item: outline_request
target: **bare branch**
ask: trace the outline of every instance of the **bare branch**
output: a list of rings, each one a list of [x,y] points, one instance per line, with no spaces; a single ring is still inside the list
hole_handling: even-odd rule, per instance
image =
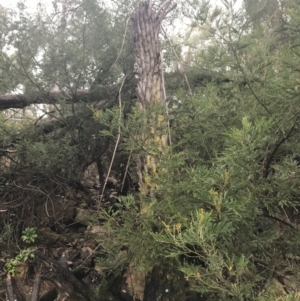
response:
[[[85,102],[89,103],[95,101],[99,101],[99,99],[94,99],[95,97],[90,90],[86,89],[80,89],[73,93],[63,93],[60,91],[38,92],[35,94],[28,96],[20,94],[0,95],[0,111],[13,108],[17,108],[19,109],[24,108],[32,104],[51,104],[56,103],[65,98],[67,103]]]

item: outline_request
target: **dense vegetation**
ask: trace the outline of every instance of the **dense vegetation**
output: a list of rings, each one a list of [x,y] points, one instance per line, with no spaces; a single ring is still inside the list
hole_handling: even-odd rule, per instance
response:
[[[96,202],[92,223],[106,226],[107,235],[99,240],[96,263],[103,273],[102,285],[109,283],[111,275],[119,275],[133,262],[137,269],[147,272],[157,265],[170,265],[188,281],[190,286],[207,300],[298,300],[300,296],[300,278],[298,266],[300,257],[299,215],[300,115],[300,7],[298,0],[245,0],[238,10],[231,1],[224,0],[221,8],[215,8],[205,1],[183,1],[165,22],[162,38],[165,61],[165,78],[168,100],[168,108],[155,106],[142,114],[136,107],[133,46],[129,18],[136,4],[126,0],[103,8],[92,0],[69,2],[63,9],[55,0],[51,14],[41,7],[31,15],[21,4],[14,13],[1,7],[0,92],[4,94],[21,87],[28,106],[20,112],[26,117],[22,123],[7,118],[4,111],[0,117],[0,210],[0,245],[3,257],[11,258],[15,256],[14,242],[22,237],[22,231],[43,226],[33,209],[62,195],[68,197],[78,191],[85,191],[83,178],[88,167],[96,164],[99,178],[99,196],[107,206],[101,206]],[[157,158],[157,169],[148,180],[153,192],[147,195],[137,189],[136,158],[149,154]],[[165,129],[168,133],[169,147],[161,151],[151,144],[152,133],[147,120],[166,115]],[[113,175],[120,181],[116,188],[118,198],[108,197],[107,177]],[[177,34],[173,34],[179,21],[188,24]],[[75,98],[79,89],[88,91],[85,98]],[[48,91],[54,87],[61,92],[54,99]],[[42,103],[37,110],[31,103]],[[116,256],[119,249],[123,257]]]

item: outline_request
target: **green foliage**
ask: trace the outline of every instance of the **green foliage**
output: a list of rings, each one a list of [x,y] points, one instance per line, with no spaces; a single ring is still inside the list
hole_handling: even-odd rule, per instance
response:
[[[38,236],[36,232],[36,228],[31,227],[27,227],[23,232],[21,238],[24,242],[28,244],[33,243],[34,243],[36,239]]]
[[[18,255],[15,257],[9,260],[5,265],[5,267],[7,271],[7,273],[13,276],[16,274],[17,270],[17,266],[22,263],[24,263],[29,259],[34,259],[34,253],[32,249],[25,249],[21,251],[20,251]]]
[[[142,195],[134,196],[128,209],[121,198],[119,210],[106,213],[106,218],[102,217],[111,235],[106,243],[102,239],[104,250],[111,241],[126,248],[128,261],[133,261],[146,270],[157,261],[171,258],[197,291],[201,292],[210,300],[282,300],[299,298],[300,276],[296,267],[300,249],[298,230],[299,190],[299,95],[298,90],[299,72],[297,68],[299,37],[294,34],[300,18],[300,10],[292,0],[287,2],[281,18],[275,20],[270,17],[274,12],[265,2],[255,11],[232,13],[232,4],[226,0],[227,9],[210,24],[210,35],[205,36],[206,47],[194,54],[194,67],[187,71],[194,76],[195,95],[188,99],[182,90],[178,92],[170,106],[168,114],[172,144],[165,151],[158,151],[151,141],[152,122],[162,113],[162,108],[152,108],[147,112],[135,111],[127,117],[122,128],[123,142],[122,146],[135,156],[150,154],[157,159],[157,171],[149,181],[156,184],[155,195],[148,196]],[[108,263],[114,257],[113,248],[104,253]],[[196,77],[200,72],[203,79],[201,66],[205,66],[205,81]],[[116,263],[106,268],[113,269],[120,266]],[[283,27],[284,35],[277,31]]]
[[[50,17],[41,10],[35,15],[28,15],[21,9],[22,18],[16,23],[11,15],[5,26],[1,23],[4,40],[16,51],[11,55],[2,55],[0,61],[1,92],[11,91],[21,83],[25,88],[25,94],[30,97],[46,91],[57,84],[71,93],[87,87],[93,92],[87,102],[105,100],[108,105],[107,109],[87,109],[85,104],[68,104],[69,98],[63,97],[54,107],[53,119],[59,121],[50,129],[39,123],[18,128],[7,125],[2,115],[0,122],[0,141],[4,149],[12,147],[19,153],[12,160],[13,169],[19,177],[11,180],[5,175],[3,182],[17,184],[21,187],[33,186],[37,201],[48,197],[48,193],[57,194],[56,189],[67,190],[64,184],[74,180],[80,181],[87,166],[103,156],[110,161],[117,137],[121,134],[114,167],[118,169],[122,154],[131,155],[129,170],[135,180],[136,158],[151,156],[155,159],[156,171],[149,174],[146,180],[153,190],[151,196],[140,193],[119,198],[117,203],[100,213],[99,217],[108,231],[99,236],[99,250],[98,267],[108,274],[121,273],[131,262],[147,272],[158,261],[168,260],[185,275],[194,289],[202,293],[209,300],[299,300],[300,278],[297,266],[300,254],[299,217],[299,163],[300,151],[299,130],[300,124],[299,99],[299,34],[300,12],[298,0],[285,0],[282,7],[275,1],[244,1],[244,8],[236,12],[233,1],[225,0],[223,9],[211,9],[207,1],[188,1],[187,14],[193,14],[187,33],[182,35],[190,49],[175,44],[175,52],[186,51],[181,58],[194,93],[192,97],[187,97],[180,71],[166,75],[167,86],[175,93],[169,97],[168,109],[154,105],[145,113],[132,106],[133,83],[127,82],[122,92],[122,117],[119,108],[114,105],[119,94],[120,78],[132,71],[133,61],[132,40],[126,36],[122,54],[118,56],[123,37],[125,21],[131,11],[132,1],[121,2],[119,11],[99,9],[95,1],[73,1],[69,8],[65,31],[61,30],[61,20],[58,16],[58,1],[54,1],[54,14]],[[28,248],[7,263],[8,272],[14,273],[16,265],[27,260],[32,254]],[[33,228],[26,228],[22,238],[26,243],[33,243],[37,236]],[[171,48],[166,54],[168,68],[173,71],[178,64]],[[160,150],[154,140],[169,135],[170,146]],[[2,236],[7,237],[11,230],[8,226]]]
[[[28,259],[34,259],[34,249],[30,248],[29,248],[21,250],[14,258],[13,258],[8,261],[5,265],[5,267],[7,271],[7,273],[13,276],[16,274],[17,270],[17,266],[22,263],[26,263]],[[31,244],[35,242],[38,236],[36,232],[36,228],[30,227],[28,227],[23,230],[21,238],[24,243],[29,244]]]
[[[2,229],[0,236],[0,241],[4,241],[10,238],[13,234],[13,227],[12,225],[8,223],[9,224],[5,224]]]

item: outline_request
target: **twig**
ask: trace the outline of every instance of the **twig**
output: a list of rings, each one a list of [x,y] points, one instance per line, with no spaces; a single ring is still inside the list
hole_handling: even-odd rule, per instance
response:
[[[131,19],[131,17],[127,19],[126,22],[125,32],[124,33],[121,47],[116,59],[110,68],[109,71],[110,72],[113,68],[117,62],[122,52],[124,46],[126,34],[127,34],[128,27],[128,23]]]
[[[132,154],[132,150],[128,158],[125,171],[124,176],[122,182],[121,188],[121,192],[122,192],[124,187],[125,181],[127,175],[130,162]]]
[[[293,229],[297,229],[298,227],[292,223],[291,223],[280,218],[275,216],[272,216],[268,214],[265,214],[262,216],[273,219],[283,224],[288,226]]]
[[[291,135],[296,125],[297,124],[294,124],[289,131],[287,135],[286,135],[276,143],[273,149],[273,150],[270,155],[265,158],[264,166],[263,175],[265,178],[268,176],[269,167],[276,153],[279,148]]]
[[[100,202],[101,202],[107,183],[111,170],[112,166],[116,153],[120,138],[121,134],[121,125],[120,125],[122,118],[122,104],[121,95],[122,89],[124,85],[126,79],[129,74],[126,74],[122,82],[121,86],[119,90],[119,96],[118,94],[119,104],[119,111],[120,113],[119,120],[118,135],[115,147],[112,158],[107,175],[106,179],[105,180],[100,198]],[[128,28],[128,24],[131,19],[132,18],[128,18],[126,21],[126,25],[121,47],[117,57],[115,61],[110,68],[109,71],[110,72],[113,68],[117,62],[121,54],[123,49]]]
[[[112,167],[116,153],[119,143],[121,135],[121,130],[122,112],[122,102],[121,95],[122,89],[124,85],[126,79],[129,74],[127,74],[123,79],[121,86],[120,85],[118,100],[119,98],[119,119],[118,134],[117,139],[114,150],[112,158],[107,175],[104,183],[100,199],[100,203],[101,202],[107,183]]]
[[[244,70],[241,64],[235,48],[233,47],[232,42],[219,35],[218,35],[221,40],[225,41],[225,42],[230,48],[233,54],[233,55],[237,62],[239,68],[251,92],[254,97],[258,102],[266,111],[271,117],[272,115],[272,114],[268,108],[266,106],[261,100],[258,96],[253,89],[249,79]]]
[[[7,153],[15,153],[18,151],[16,150],[2,149],[0,149],[0,152]]]

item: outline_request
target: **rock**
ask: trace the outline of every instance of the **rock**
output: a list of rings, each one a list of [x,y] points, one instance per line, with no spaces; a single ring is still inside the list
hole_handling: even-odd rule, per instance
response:
[[[111,177],[109,177],[107,181],[108,186],[110,184],[111,186],[115,186],[119,183],[118,182],[115,178]]]
[[[144,271],[138,270],[135,266],[133,262],[132,262],[127,269],[123,277],[124,277],[124,283],[121,288],[121,292],[120,293],[121,297],[127,300],[143,300],[145,286],[146,280],[146,274]]]
[[[93,261],[95,257],[95,252],[89,247],[84,247],[81,249],[80,256],[81,260],[83,261],[85,266],[90,267],[93,265]]]
[[[42,244],[49,245],[56,243],[61,237],[60,235],[52,231],[51,230],[51,229],[47,227],[42,227],[44,228],[39,228],[37,231],[38,239]]]
[[[57,259],[59,256],[59,249],[52,249],[52,256]]]
[[[28,274],[28,272],[29,268],[27,263],[19,263],[15,265],[15,275],[23,281],[27,278]]]
[[[71,245],[75,245],[78,240],[82,237],[82,235],[78,233],[66,233],[68,234],[63,234],[61,235],[61,239],[59,240],[65,244],[70,244],[71,242]]]
[[[95,163],[93,163],[85,170],[83,178],[81,182],[84,187],[88,189],[90,189],[95,188],[99,186],[99,178],[97,164]]]
[[[86,189],[84,192],[82,191],[77,192],[74,196],[75,200],[78,202],[78,206],[84,208],[88,208],[88,207],[90,204],[90,196],[88,191]]]
[[[96,248],[98,244],[98,241],[106,235],[107,231],[105,227],[104,226],[96,225],[94,226],[89,226],[85,232],[85,235],[84,242],[83,246],[87,247]]]
[[[90,225],[91,221],[92,221],[92,217],[94,213],[94,211],[87,209],[77,208],[77,213],[75,218],[75,222],[79,223],[86,226]]]
[[[86,203],[80,202],[82,203],[79,203],[77,207],[84,209],[88,209],[89,205]]]
[[[97,225],[93,225],[95,226],[89,226],[86,230],[86,235],[89,234],[95,234],[102,235],[106,233],[107,231],[105,227],[103,226]]]
[[[85,186],[83,187],[89,188],[93,188],[94,186],[94,182],[90,180],[86,179],[88,180],[85,180],[83,184]]]

